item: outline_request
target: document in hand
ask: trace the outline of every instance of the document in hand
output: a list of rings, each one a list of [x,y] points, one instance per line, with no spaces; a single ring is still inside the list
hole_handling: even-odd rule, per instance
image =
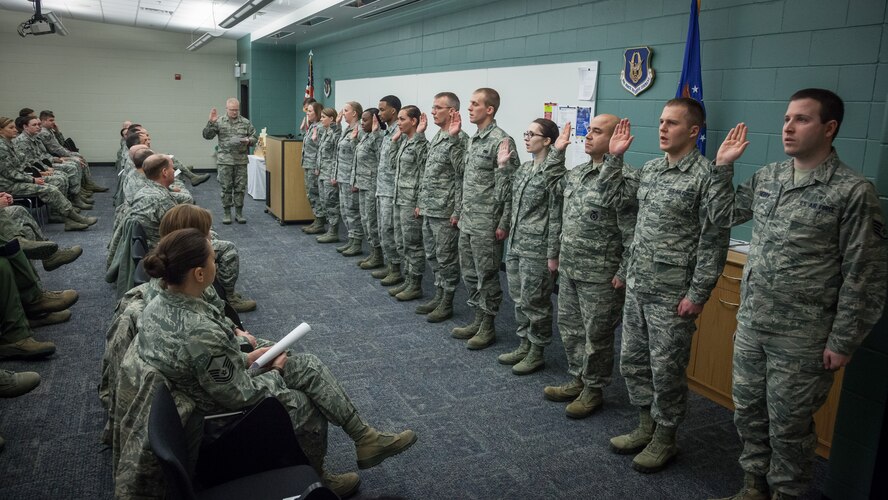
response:
[[[297,341],[309,332],[312,328],[307,323],[303,322],[295,328],[255,361],[250,367],[251,374],[255,374],[279,355],[283,352],[291,347]]]

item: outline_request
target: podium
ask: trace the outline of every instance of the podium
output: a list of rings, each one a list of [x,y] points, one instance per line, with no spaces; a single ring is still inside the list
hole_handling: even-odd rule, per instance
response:
[[[315,219],[307,198],[304,182],[304,173],[301,165],[302,147],[302,141],[269,136],[266,139],[266,168],[267,182],[266,211],[278,220],[281,225],[292,222],[309,222]]]

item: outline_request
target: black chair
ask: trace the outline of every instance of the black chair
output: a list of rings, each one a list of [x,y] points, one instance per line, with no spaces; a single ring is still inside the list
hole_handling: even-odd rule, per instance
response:
[[[149,444],[159,461],[167,486],[167,498],[177,499],[257,499],[264,498],[278,500],[294,496],[302,500],[338,500],[337,496],[321,482],[313,468],[306,464],[253,472],[261,466],[267,454],[275,460],[281,460],[279,455],[268,450],[265,444],[288,439],[288,434],[296,442],[291,426],[288,433],[277,432],[266,422],[260,431],[249,434],[231,430],[215,441],[215,448],[202,448],[201,455],[212,452],[215,463],[203,467],[220,468],[212,472],[217,476],[228,474],[229,481],[201,491],[195,491],[192,479],[187,472],[188,453],[186,436],[174,401],[167,387],[163,385],[157,389],[150,412],[148,427]],[[253,411],[266,405],[255,418],[267,419],[277,411],[269,408],[275,404],[264,402],[245,414],[244,419]],[[288,451],[298,450],[304,460],[304,455],[297,444]],[[252,475],[230,479],[244,473],[245,469]],[[224,452],[234,453],[224,457],[219,455]],[[278,401],[277,406],[287,415]],[[233,436],[227,442],[225,435]]]
[[[13,196],[13,204],[23,206],[27,208],[32,217],[37,221],[41,229],[48,223],[49,215],[49,208],[47,204],[41,200],[38,196],[34,195],[35,196]]]
[[[137,222],[133,222],[131,242],[131,257],[135,266],[133,277],[133,285],[137,286],[150,281],[150,277],[145,270],[141,261],[148,254],[148,244],[147,235],[143,227]]]

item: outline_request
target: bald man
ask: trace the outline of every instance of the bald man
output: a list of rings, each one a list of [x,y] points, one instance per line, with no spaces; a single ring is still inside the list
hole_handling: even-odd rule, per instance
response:
[[[600,175],[611,137],[620,118],[603,113],[591,120],[584,150],[590,157],[589,161],[570,170],[564,178],[564,185],[561,247],[558,262],[559,277],[558,324],[568,361],[568,371],[573,378],[563,385],[545,387],[544,394],[547,399],[558,402],[572,401],[566,408],[566,415],[571,418],[586,418],[603,405],[602,391],[611,381],[614,356],[614,331],[620,320],[624,302],[625,267],[634,232],[637,209],[635,194],[638,187],[638,176],[635,170],[624,163],[624,177],[629,188],[611,200],[604,196],[605,187],[600,182]],[[568,143],[557,141],[554,147],[563,156]]]

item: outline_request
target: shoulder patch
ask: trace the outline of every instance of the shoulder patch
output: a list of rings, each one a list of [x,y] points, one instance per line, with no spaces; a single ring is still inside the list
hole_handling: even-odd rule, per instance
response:
[[[207,372],[214,381],[218,383],[228,383],[233,377],[234,365],[228,357],[224,355],[219,355],[211,358],[207,365]]]
[[[881,221],[877,220],[873,220],[873,231],[875,235],[881,239],[888,239],[888,230],[886,230],[885,225]]]

